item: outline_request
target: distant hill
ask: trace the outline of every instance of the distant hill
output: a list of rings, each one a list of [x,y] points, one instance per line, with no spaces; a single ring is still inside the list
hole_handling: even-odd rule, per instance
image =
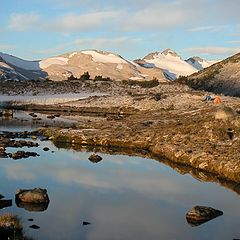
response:
[[[195,89],[204,90],[217,93],[221,93],[227,95],[240,97],[240,53],[237,54],[222,61],[216,63],[211,66],[200,71],[188,77],[183,77],[178,79],[179,82],[185,83]]]

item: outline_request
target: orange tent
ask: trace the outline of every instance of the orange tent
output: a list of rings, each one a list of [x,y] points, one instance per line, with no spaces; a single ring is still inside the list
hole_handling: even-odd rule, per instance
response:
[[[221,98],[218,96],[214,98],[214,104],[220,104],[221,102]]]

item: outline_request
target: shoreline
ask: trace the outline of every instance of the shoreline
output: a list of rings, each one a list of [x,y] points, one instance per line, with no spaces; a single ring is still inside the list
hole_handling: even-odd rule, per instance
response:
[[[212,102],[204,102],[203,100],[206,93],[192,90],[184,86],[176,84],[161,84],[157,87],[148,89],[136,88],[118,89],[106,96],[98,96],[85,99],[52,105],[26,105],[14,106],[11,108],[40,112],[59,112],[67,118],[72,116],[78,122],[75,128],[47,128],[40,130],[55,142],[70,143],[74,145],[87,145],[92,146],[115,147],[146,150],[152,154],[161,156],[175,163],[187,165],[199,170],[215,174],[221,178],[227,179],[240,184],[240,138],[240,99],[231,97],[221,96],[222,100],[222,104],[216,105]],[[223,118],[217,119],[216,114],[223,116]],[[232,136],[228,135],[230,130]]]

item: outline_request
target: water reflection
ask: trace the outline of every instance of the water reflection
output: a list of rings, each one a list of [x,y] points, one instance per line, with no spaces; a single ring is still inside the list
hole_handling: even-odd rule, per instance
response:
[[[7,207],[11,207],[12,205],[12,200],[0,200],[0,209],[7,208]]]
[[[182,175],[163,164],[159,160],[155,161],[141,157],[154,157],[145,152],[128,152],[117,149],[111,149],[112,155],[104,154],[110,149],[93,149],[97,152],[101,152],[103,160],[96,164],[92,164],[88,159],[91,153],[82,148],[82,153],[75,145],[75,150],[58,148],[51,143],[39,141],[40,146],[34,150],[41,156],[37,158],[30,158],[23,161],[16,162],[5,159],[0,159],[1,168],[0,169],[1,193],[11,200],[17,188],[31,189],[36,187],[47,188],[51,195],[51,202],[44,212],[27,211],[14,205],[10,208],[2,209],[3,213],[10,209],[25,221],[25,226],[29,227],[27,219],[34,219],[35,226],[41,226],[38,230],[28,228],[27,236],[39,239],[55,239],[62,240],[69,239],[74,240],[80,239],[84,240],[97,239],[188,239],[232,239],[238,235],[239,228],[238,223],[240,215],[237,210],[240,206],[239,197],[234,193],[212,183],[201,182],[191,177],[188,173],[195,174],[198,178],[219,183],[235,190],[240,188],[222,181],[213,176],[209,177],[202,173],[197,175],[194,171],[184,166],[177,169]],[[186,212],[192,207],[199,204],[214,207],[224,211],[224,216],[209,222],[196,228],[190,228],[185,219]],[[176,168],[174,164],[161,159],[164,163]],[[130,157],[122,153],[132,155],[139,154],[139,157]],[[48,147],[50,151],[44,152],[43,147]],[[83,222],[89,222],[91,225],[83,225]]]

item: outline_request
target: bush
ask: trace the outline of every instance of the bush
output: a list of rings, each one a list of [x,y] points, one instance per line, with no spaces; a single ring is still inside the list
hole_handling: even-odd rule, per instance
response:
[[[159,83],[157,79],[153,79],[153,80],[140,81],[136,80],[123,80],[122,83],[126,85],[135,86],[139,86],[143,88],[151,88],[155,87],[159,85]]]
[[[108,77],[102,77],[100,74],[99,76],[95,76],[94,81],[112,81],[112,79]]]
[[[89,80],[90,78],[90,74],[87,72],[84,73],[84,74],[80,76],[80,80]]]

